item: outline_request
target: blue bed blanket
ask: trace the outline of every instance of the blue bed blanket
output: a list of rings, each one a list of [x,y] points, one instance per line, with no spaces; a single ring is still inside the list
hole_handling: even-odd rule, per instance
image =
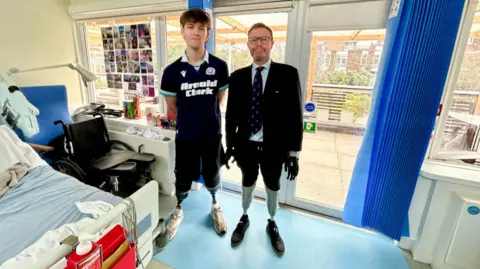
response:
[[[84,184],[74,178],[56,171],[49,166],[44,165],[32,169],[23,179],[0,199],[0,264],[15,256],[23,250],[37,241],[47,231],[56,229],[65,224],[76,222],[92,215],[80,213],[75,203],[79,201],[103,201],[116,206],[122,200],[121,198]]]

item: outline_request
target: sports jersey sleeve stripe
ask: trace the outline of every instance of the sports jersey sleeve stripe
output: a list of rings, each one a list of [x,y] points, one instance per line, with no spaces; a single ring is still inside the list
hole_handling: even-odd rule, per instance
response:
[[[177,95],[177,94],[172,92],[161,90],[160,89],[160,94],[165,95],[163,96],[176,97]]]
[[[230,84],[227,84],[219,88],[219,91],[223,91],[227,89],[229,85]]]

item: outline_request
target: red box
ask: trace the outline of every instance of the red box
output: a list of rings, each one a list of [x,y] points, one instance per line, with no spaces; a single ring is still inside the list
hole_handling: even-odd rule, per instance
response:
[[[133,243],[129,246],[131,247],[127,253],[111,268],[113,269],[135,269],[136,267],[136,247]]]

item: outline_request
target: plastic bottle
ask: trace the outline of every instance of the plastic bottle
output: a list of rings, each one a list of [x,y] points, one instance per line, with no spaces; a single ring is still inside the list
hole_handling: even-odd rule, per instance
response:
[[[84,233],[78,235],[79,244],[76,248],[74,253],[73,251],[68,257],[66,269],[82,269],[98,268],[99,264],[101,268],[101,253],[98,252],[99,256],[94,256],[98,253],[93,253],[100,247],[97,243],[93,241],[95,238],[94,236],[89,234]],[[86,259],[87,257],[89,262],[82,265],[80,263]]]
[[[87,234],[83,233],[85,234],[81,234],[78,236],[79,240],[79,244],[76,248],[76,254],[80,256],[86,255],[87,254],[92,251],[92,247],[93,247],[92,241],[96,239],[95,238],[93,235]]]

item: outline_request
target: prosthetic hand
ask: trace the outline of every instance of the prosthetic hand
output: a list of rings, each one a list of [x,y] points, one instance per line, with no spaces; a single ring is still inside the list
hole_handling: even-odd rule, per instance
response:
[[[225,167],[228,169],[230,169],[229,163],[231,158],[232,159],[233,157],[232,163],[234,163],[236,161],[234,157],[234,149],[232,148],[228,148],[226,152],[226,162]]]
[[[285,171],[288,172],[287,180],[295,180],[298,175],[299,169],[299,165],[298,161],[299,161],[298,157],[293,156],[289,156],[286,161],[285,164]]]

